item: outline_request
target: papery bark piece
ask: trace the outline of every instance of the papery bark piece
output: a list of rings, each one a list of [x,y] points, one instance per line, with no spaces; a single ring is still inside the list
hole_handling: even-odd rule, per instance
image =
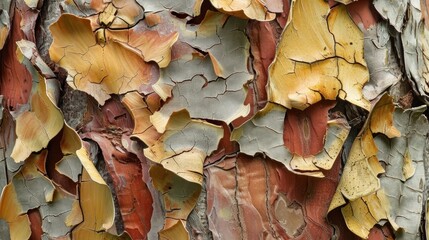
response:
[[[385,188],[380,184],[379,174],[388,174],[379,161],[380,159],[380,154],[383,150],[378,147],[373,135],[377,133],[383,134],[384,138],[396,138],[392,141],[402,138],[401,124],[394,124],[394,115],[394,105],[391,97],[385,94],[381,98],[375,105],[370,113],[362,131],[353,142],[339,185],[330,206],[329,211],[337,207],[344,205],[341,210],[348,228],[354,233],[362,238],[367,238],[372,227],[382,219],[388,220],[395,230],[398,230],[395,217],[389,214],[392,209],[388,199],[391,193],[387,193]],[[406,156],[405,152],[401,157]]]
[[[62,192],[57,190],[54,194],[52,202],[46,205],[42,205],[39,210],[42,219],[42,223],[43,237],[48,238],[53,238],[69,236],[71,230],[75,225],[79,224],[82,219],[76,219],[73,223],[73,225],[67,224],[67,219],[76,207],[72,205],[78,200],[74,196],[68,195]]]
[[[318,154],[306,156],[291,153],[285,145],[283,140],[284,130],[284,122],[286,109],[280,105],[269,103],[266,107],[259,112],[248,122],[233,131],[231,139],[237,141],[240,146],[240,152],[253,156],[257,153],[264,153],[272,159],[280,162],[284,164],[286,168],[295,173],[318,177],[324,177],[323,169],[327,170],[331,168],[341,150],[342,145],[347,137],[350,128],[347,122],[342,118],[329,120],[327,123],[327,133],[326,140],[323,146],[323,151],[320,151]]]
[[[159,67],[164,68],[170,63],[171,57],[171,48],[177,40],[179,36],[178,32],[164,35],[159,34],[159,32],[155,31],[146,30],[141,27],[140,29],[138,25],[133,28],[128,30],[112,31],[106,31],[106,38],[117,41],[123,45],[126,48],[134,52],[142,57],[146,62],[153,61],[157,63]]]
[[[222,127],[199,120],[192,120],[186,111],[182,111],[172,115],[168,123],[165,131],[155,143],[144,150],[144,155],[157,164],[151,167],[150,172],[154,186],[163,194],[166,220],[164,230],[170,229],[177,220],[186,220],[191,211],[195,206],[201,191],[201,185],[203,181],[203,163],[206,157],[216,150],[220,140],[223,136],[223,131]]]
[[[0,201],[0,217],[9,223],[11,238],[29,238],[31,233],[30,224],[27,213],[31,209],[37,208],[43,205],[46,205],[53,200],[54,190],[54,186],[49,179],[38,171],[38,165],[45,162],[47,154],[48,152],[44,151],[39,154],[32,154],[27,160],[18,174],[14,176],[11,182],[3,189]]]
[[[125,151],[124,144],[129,142],[124,138],[127,138],[118,134],[92,131],[87,133],[81,134],[82,138],[94,140],[99,146],[103,155],[103,160],[106,164],[106,168],[113,182],[113,189],[119,206],[119,210],[123,220],[124,228],[131,238],[136,239],[141,239],[146,238],[151,226],[151,220],[153,209],[152,205],[153,199],[147,185],[143,180],[142,165],[139,160],[132,153]]]
[[[112,0],[109,2],[103,2],[107,5],[99,15],[99,22],[111,29],[117,29],[130,28],[137,24],[140,20],[144,18],[144,9],[138,4],[136,0]]]
[[[184,240],[189,239],[188,233],[185,227],[185,225],[184,221],[178,220],[169,228],[159,232],[159,239],[164,240],[172,240],[179,239]]]
[[[98,183],[92,180],[88,173],[85,169],[82,174],[82,179],[80,185],[80,205],[82,209],[83,217],[83,222],[73,229],[72,234],[75,238],[80,239],[129,239],[129,235],[125,234],[122,236],[116,236],[105,231],[113,225],[114,217],[114,206],[110,190],[107,185]]]
[[[31,111],[24,112],[17,117],[16,131],[17,137],[15,145],[11,157],[17,162],[24,161],[32,152],[36,152],[46,147],[51,139],[62,129],[64,122],[62,115],[60,111],[47,95],[46,81],[43,77],[39,77],[39,83],[37,89],[31,99]]]
[[[189,27],[185,33],[184,39],[183,41],[198,49],[208,53],[213,65],[214,70],[217,76],[224,78],[227,78],[236,73],[250,73],[248,69],[249,55],[249,51],[250,45],[247,37],[244,32],[246,27],[247,21],[245,20],[234,18],[224,14],[210,11],[208,11],[200,25],[193,28]]]
[[[228,124],[240,117],[247,116],[250,111],[250,105],[244,104],[246,97],[246,90],[243,85],[251,79],[248,73],[239,72],[230,76],[225,79],[216,77],[212,67],[208,58],[193,57],[187,58],[188,57],[171,62],[170,66],[161,73],[161,77],[154,87],[154,89],[161,97],[170,95],[174,96],[158,111],[153,114],[150,118],[157,131],[161,133],[165,131],[165,127],[172,114],[183,109],[187,110],[192,118],[218,120],[223,121]],[[170,94],[168,91],[170,83],[173,86]],[[181,73],[176,75],[175,73],[179,68]]]
[[[195,150],[205,156],[201,159],[202,160],[216,150],[219,142],[223,135],[223,131],[222,127],[199,120],[191,120],[188,113],[185,110],[172,115],[168,123],[165,131],[155,143],[144,150],[145,156],[151,160],[158,163],[162,163],[162,161],[169,158],[178,156],[182,153]],[[180,167],[176,165],[172,165],[170,170],[181,172]],[[195,164],[202,165],[199,161],[195,161]]]
[[[395,233],[397,239],[421,239],[420,225],[421,223],[421,214],[423,213],[425,181],[424,153],[426,136],[429,129],[429,125],[424,113],[426,106],[421,106],[404,110],[396,107],[394,115],[394,125],[401,133],[401,137],[397,138],[389,139],[381,135],[376,136],[374,140],[379,150],[377,156],[379,160],[383,165],[385,169],[385,173],[380,176],[381,187],[385,192],[389,208],[385,207],[388,212],[388,218],[393,219],[395,224],[391,224],[402,229]]]
[[[37,47],[35,43],[27,40],[21,40],[16,42],[17,48],[17,54],[19,61],[25,64],[30,63],[39,73],[39,74],[48,79],[56,78],[56,75],[44,61],[38,52]],[[51,99],[56,103],[58,98],[59,93],[54,94],[54,89],[50,88],[51,86],[47,84],[48,89],[48,93]],[[34,73],[33,74],[34,77]]]
[[[373,3],[375,7],[380,14],[383,18],[388,20],[391,26],[392,25],[399,33],[400,31],[401,33],[404,22],[404,20],[406,16],[407,6],[410,1],[408,0],[397,0],[393,1],[379,0],[374,0]]]
[[[428,94],[429,90],[428,76],[429,70],[429,57],[428,53],[429,45],[429,31],[422,21],[422,13],[418,1],[410,1],[406,13],[408,19],[404,25],[400,38],[404,54],[403,59],[405,67],[405,72],[412,85],[414,92],[418,94],[425,103],[429,103],[429,99]]]
[[[351,201],[375,192],[380,188],[380,183],[377,177],[378,174],[384,171],[381,165],[378,163],[377,154],[378,149],[374,142],[373,133],[383,133],[390,132],[389,137],[396,137],[400,136],[400,132],[393,126],[393,118],[394,106],[391,97],[385,94],[377,103],[373,108],[368,117],[363,130],[354,141],[347,159],[343,174],[330,209],[332,209],[342,205],[345,203],[343,196]],[[360,169],[358,171],[353,169]]]
[[[246,83],[251,80],[252,76],[248,68],[249,54],[249,42],[244,32],[247,21],[231,17],[222,13],[207,11],[200,25],[187,25],[182,21],[170,17],[164,13],[160,13],[161,23],[155,27],[161,31],[167,30],[179,32],[181,44],[176,44],[174,59],[169,66],[161,71],[159,81],[153,86],[153,90],[164,100],[174,95],[162,108],[151,117],[151,121],[159,132],[163,132],[166,124],[171,114],[186,108],[190,114],[192,118],[219,120],[228,124],[238,118],[250,115],[250,104],[246,104],[247,90]],[[207,53],[208,56],[203,57],[195,49]],[[223,103],[228,104],[226,108]],[[208,107],[212,111],[207,111]]]
[[[193,174],[201,176],[193,176],[189,173],[187,177],[185,174],[178,175],[177,172],[174,172],[163,166],[170,164],[175,161],[172,159],[164,161],[162,166],[156,165],[151,167],[150,174],[154,182],[153,183],[156,189],[162,193],[164,200],[164,207],[166,211],[165,216],[167,218],[166,222],[177,219],[186,220],[189,214],[195,206],[201,190],[202,174]],[[193,165],[193,167],[198,164],[192,164],[192,162],[199,163],[201,162],[200,169],[185,169],[182,158],[182,171],[191,171],[202,172],[202,163],[203,159],[200,158],[198,153],[193,152],[181,154],[178,158],[182,157],[189,162],[188,165]],[[166,225],[165,228],[169,228]]]
[[[68,76],[67,81],[71,87],[84,91],[91,95],[102,105],[110,97],[109,94],[122,94],[137,89],[149,81],[151,74],[151,65],[147,63],[137,54],[124,47],[119,43],[115,41],[106,42],[104,47],[96,43],[96,39],[91,29],[89,20],[80,18],[67,14],[63,14],[58,21],[50,27],[54,40],[49,50],[50,55],[52,60],[56,62],[68,71]],[[75,40],[77,35],[80,40]]]
[[[292,3],[290,20],[283,33],[277,49],[276,57],[269,70],[270,78],[269,90],[270,100],[289,108],[304,109],[322,99],[334,100],[338,97],[366,109],[370,107],[369,102],[362,97],[362,87],[368,80],[368,71],[363,56],[363,36],[361,32],[348,15],[344,5],[338,5],[330,9],[328,3],[321,0],[314,1],[302,0],[297,0]],[[299,46],[306,46],[305,49]],[[309,18],[309,14],[314,17]]]
[[[102,10],[105,5],[103,1],[95,0],[97,1],[89,0],[67,0],[61,2],[61,6],[67,14],[68,13],[69,13],[80,16],[88,16],[93,15],[97,13]]]
[[[387,23],[381,22],[364,31],[365,39],[364,47],[365,55],[365,59],[368,65],[370,76],[369,82],[363,87],[363,93],[366,99],[372,100],[381,94],[389,87],[397,83],[402,77],[402,72],[399,66],[398,61],[394,54],[393,43],[389,35]]]
[[[118,29],[131,28],[144,18],[144,10],[140,4],[135,0],[110,0],[106,1],[100,0],[75,0],[73,1],[67,0],[60,3],[66,14],[67,13],[83,17],[88,17],[91,21],[92,27],[97,28],[102,27],[112,29]]]
[[[275,13],[271,12],[267,8],[266,3],[262,1],[254,0],[242,0],[238,1],[222,0],[210,0],[213,6],[219,10],[238,17],[245,18],[254,19],[260,21],[272,21],[275,17]],[[275,10],[277,11],[279,10],[276,6]]]
[[[153,145],[160,135],[156,130],[150,121],[150,116],[153,114],[147,104],[139,93],[135,92],[131,92],[126,94],[122,101],[122,102],[127,108],[131,115],[134,121],[134,126],[133,133],[132,137],[136,137],[142,141],[148,146]]]
[[[56,163],[55,167],[58,172],[66,176],[75,182],[78,182],[78,178],[82,171],[82,165],[79,160],[77,156],[73,155],[66,155],[57,163]]]

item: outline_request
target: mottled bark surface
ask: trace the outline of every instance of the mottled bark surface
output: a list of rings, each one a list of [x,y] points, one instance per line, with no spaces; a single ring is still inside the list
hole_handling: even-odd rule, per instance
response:
[[[426,106],[429,102],[429,45],[428,0],[270,0],[175,0],[3,0],[0,4],[0,91],[1,98],[0,155],[0,239],[348,239],[425,239],[428,231],[428,124]]]

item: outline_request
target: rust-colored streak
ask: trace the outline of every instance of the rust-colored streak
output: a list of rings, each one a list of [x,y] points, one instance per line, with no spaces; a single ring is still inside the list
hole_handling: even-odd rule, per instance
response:
[[[263,22],[251,21],[248,26],[249,34],[249,39],[251,46],[251,52],[253,56],[253,67],[256,73],[255,86],[255,90],[257,94],[256,98],[258,108],[261,109],[265,104],[268,98],[267,95],[266,87],[268,79],[268,67],[274,59],[276,47],[276,41],[279,37],[279,35],[276,31],[274,22]]]
[[[285,146],[293,153],[305,157],[313,155],[313,156],[323,150],[325,137],[327,128],[328,115],[328,111],[335,105],[335,101],[322,101],[317,103],[302,111],[295,109],[288,110],[286,114],[283,137]]]
[[[366,30],[367,29],[374,25],[379,21],[379,17],[380,17],[373,5],[371,0],[360,0],[355,2],[351,3],[346,6],[347,10],[355,23],[359,26],[363,26]]]
[[[93,140],[100,146],[108,173],[112,178],[122,217],[125,229],[133,239],[145,239],[151,228],[152,206],[153,201],[152,196],[146,184],[143,179],[142,166],[137,156],[129,152],[123,143],[130,144],[129,136],[133,128],[133,122],[131,117],[127,111],[117,99],[114,98],[107,101],[105,105],[100,109],[97,108],[97,103],[93,101],[87,114],[93,116],[92,121],[86,124],[83,129],[86,133],[81,134],[81,138],[88,138]]]
[[[142,167],[139,161],[135,155],[128,152],[124,153],[118,150],[121,146],[114,146],[110,141],[112,136],[107,134],[102,134],[93,132],[85,134],[81,137],[89,138],[95,141],[101,147],[107,170],[112,178],[120,209],[125,228],[125,229],[133,239],[144,239],[151,228],[150,220],[152,216],[152,199],[151,194],[146,184],[143,180],[142,171]]]
[[[305,176],[296,175],[287,170],[282,164],[268,159],[240,155],[236,157],[226,159],[215,166],[206,169],[205,174],[207,178],[207,211],[209,223],[214,239],[221,239],[225,237],[232,239],[313,239],[316,235],[318,239],[329,239],[333,234],[333,229],[325,218],[330,202],[338,182],[338,176],[340,165],[337,160],[332,169],[325,173],[327,178],[317,179]]]
[[[16,8],[15,10],[9,37],[7,40],[3,49],[0,53],[0,94],[3,95],[6,100],[6,104],[10,109],[14,110],[18,104],[26,104],[31,92],[32,78],[26,67],[19,62],[16,55],[16,41],[26,39],[20,27],[21,19],[21,14]]]
[[[27,214],[31,224],[31,234],[30,239],[33,240],[38,240],[42,239],[43,232],[42,227],[42,220],[38,209],[31,209],[33,210],[29,210]]]

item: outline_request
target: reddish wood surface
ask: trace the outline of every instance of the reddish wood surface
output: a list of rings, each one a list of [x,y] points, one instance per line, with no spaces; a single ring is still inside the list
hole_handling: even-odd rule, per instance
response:
[[[11,29],[7,40],[0,54],[0,94],[3,95],[6,100],[6,106],[12,110],[16,109],[17,105],[27,103],[31,92],[32,82],[32,77],[24,65],[19,62],[16,55],[16,41],[26,39],[23,32],[20,27],[21,21],[22,20],[21,13],[15,8]]]
[[[31,209],[33,210],[29,210],[27,214],[31,224],[30,226],[31,230],[31,234],[30,239],[33,240],[38,240],[42,239],[43,232],[42,227],[42,219],[38,209]]]
[[[315,155],[323,150],[325,137],[327,129],[328,113],[329,110],[334,107],[336,101],[322,101],[312,105],[303,111],[295,109],[288,110],[286,114],[284,126],[284,132],[283,137],[285,146],[293,153],[306,157],[307,156]]]
[[[327,222],[326,215],[331,199],[338,183],[339,161],[337,161],[331,170],[325,173],[327,177],[323,179],[319,179],[296,175],[290,172],[280,163],[267,159],[240,155],[236,157],[228,158],[214,166],[206,169],[205,174],[207,178],[207,213],[211,229],[215,238],[222,238],[228,236],[229,239],[268,239],[272,238],[291,239],[314,239],[314,235],[319,239],[329,239],[333,233],[333,227]]]
[[[91,121],[86,124],[81,135],[82,139],[90,139],[96,142],[99,146],[103,155],[107,170],[112,179],[125,229],[133,239],[145,239],[151,227],[152,207],[152,196],[144,179],[147,178],[143,175],[142,164],[139,158],[134,154],[129,152],[123,145],[123,143],[130,143],[129,136],[132,131],[133,125],[132,118],[118,99],[109,99],[104,106],[99,109],[93,103],[87,112],[88,116],[92,116]]]

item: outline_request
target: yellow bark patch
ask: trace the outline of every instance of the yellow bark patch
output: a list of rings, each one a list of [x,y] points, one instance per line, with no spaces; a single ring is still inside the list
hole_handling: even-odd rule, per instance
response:
[[[142,96],[136,92],[131,92],[126,94],[122,101],[122,102],[130,113],[134,121],[134,127],[133,131],[132,136],[137,138],[144,142],[148,146],[153,145],[160,135],[150,121],[150,117],[152,113],[148,104],[144,101]]]
[[[120,43],[116,41],[106,41],[105,45],[98,45],[90,24],[90,20],[81,18],[68,14],[63,14],[50,28],[54,40],[49,50],[51,59],[67,70],[68,74],[67,83],[74,88],[86,92],[91,95],[102,105],[110,97],[109,94],[122,94],[137,89],[142,85],[148,82],[151,73],[150,66],[139,55],[125,47]]]
[[[11,156],[16,162],[22,162],[33,152],[39,151],[47,146],[49,142],[62,128],[64,123],[62,115],[60,111],[50,99],[47,94],[46,82],[44,78],[39,75],[39,83],[36,91],[31,98],[31,110],[23,113],[16,118],[16,130],[17,138]]]
[[[383,122],[386,118],[386,123],[391,125],[381,128],[379,132],[385,134],[385,130],[390,132],[392,131],[396,133],[396,137],[400,136],[399,132],[393,125],[393,117],[394,107],[392,98],[385,94],[377,103],[372,110],[362,132],[356,138],[353,143],[338,187],[334,199],[331,203],[330,210],[331,210],[346,203],[342,196],[350,200],[355,200],[357,199],[375,192],[380,188],[380,182],[377,175],[383,171],[383,169],[378,161],[377,154],[378,150],[373,138],[373,133],[370,127],[374,125],[381,125],[386,126],[383,124],[372,124],[372,122]],[[380,113],[384,113],[383,117],[380,117]]]
[[[82,180],[80,184],[80,204],[83,216],[83,222],[76,227],[72,232],[73,237],[77,239],[95,239],[93,240],[101,239],[130,239],[126,233],[122,236],[118,236],[105,232],[108,229],[113,225],[115,213],[113,200],[111,195],[111,191],[107,185],[98,183],[92,180],[88,173],[85,169],[82,174]]]
[[[178,33],[172,33],[165,35],[161,35],[156,31],[141,31],[133,29],[128,30],[112,31],[106,31],[106,37],[112,40],[117,41],[122,44],[122,46],[139,55],[147,62],[152,61],[156,62],[161,68],[165,67],[170,63],[171,57],[171,48],[178,39],[179,35]]]
[[[159,232],[159,239],[164,240],[174,240],[178,239],[183,240],[189,239],[188,231],[186,229],[186,224],[185,222],[180,220],[176,220],[176,221],[170,228],[166,229],[163,230]]]
[[[223,12],[242,18],[254,19],[260,21],[270,21],[275,18],[276,14],[268,11],[265,1],[255,0],[210,0],[210,1],[214,7]]]
[[[330,9],[328,3],[322,0],[293,0],[289,21],[283,33],[277,49],[276,56],[269,69],[270,80],[269,85],[269,99],[288,108],[303,109],[323,99],[334,100],[338,97],[346,100],[356,105],[369,110],[370,106],[369,102],[363,98],[362,91],[363,85],[368,81],[369,75],[363,56],[363,34],[353,22],[342,4]]]

